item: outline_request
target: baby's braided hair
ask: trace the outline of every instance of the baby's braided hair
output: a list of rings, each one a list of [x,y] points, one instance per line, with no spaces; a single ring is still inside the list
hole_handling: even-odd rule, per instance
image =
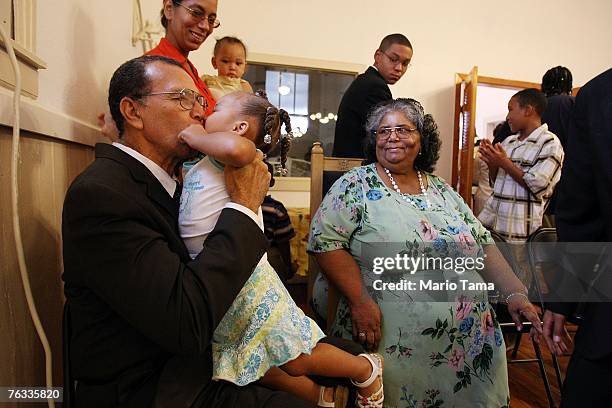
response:
[[[241,113],[247,116],[251,116],[257,119],[259,124],[254,142],[259,149],[265,154],[268,154],[275,150],[280,142],[280,147],[281,165],[285,173],[286,169],[286,164],[288,153],[291,144],[291,140],[292,131],[289,114],[285,110],[274,107],[267,99],[264,91],[258,91],[253,95],[247,94],[248,98],[243,104]],[[281,135],[281,124],[285,126],[286,135]]]
[[[271,143],[264,145],[268,152],[272,151],[279,142],[280,144],[280,150],[281,166],[285,171],[288,152],[291,144],[290,140],[291,130],[290,116],[287,111],[271,106],[267,108],[264,123],[264,129],[265,135],[271,135]],[[284,124],[286,135],[281,135],[280,128],[280,124]]]

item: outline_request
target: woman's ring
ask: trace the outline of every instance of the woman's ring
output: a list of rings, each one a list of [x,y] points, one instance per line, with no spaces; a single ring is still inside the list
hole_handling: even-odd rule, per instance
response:
[[[364,332],[359,332],[358,334],[359,338],[364,338],[366,337],[366,333]]]

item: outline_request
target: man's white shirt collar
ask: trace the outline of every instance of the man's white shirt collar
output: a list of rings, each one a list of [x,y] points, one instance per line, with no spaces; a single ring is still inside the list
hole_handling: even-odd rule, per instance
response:
[[[112,145],[120,149],[142,163],[159,181],[171,197],[173,197],[176,189],[176,181],[164,170],[157,164],[137,151],[121,143],[113,142]],[[263,217],[259,217],[251,210],[239,204],[231,202],[228,202],[224,208],[231,208],[241,212],[253,220],[263,232]]]
[[[173,197],[176,189],[176,181],[164,170],[155,162],[133,149],[121,143],[113,142],[112,145],[120,149],[142,163],[162,185],[171,197]]]

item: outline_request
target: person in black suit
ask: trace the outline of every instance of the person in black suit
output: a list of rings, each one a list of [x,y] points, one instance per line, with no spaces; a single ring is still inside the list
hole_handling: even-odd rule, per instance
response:
[[[413,49],[409,40],[403,34],[390,34],[383,39],[374,55],[374,64],[367,69],[364,73],[357,76],[345,93],[338,109],[338,118],[336,124],[333,151],[333,156],[340,157],[354,157],[361,158],[365,157],[363,144],[366,139],[365,123],[367,115],[375,104],[392,99],[392,94],[387,84],[394,84],[403,76],[410,64],[413,54]]]
[[[542,116],[542,123],[546,123],[550,131],[554,133],[559,139],[564,149],[567,147],[567,137],[569,129],[569,123],[573,110],[575,99],[571,94],[573,81],[571,72],[567,67],[558,66],[548,70],[542,78],[541,89],[547,98],[547,106]]]
[[[310,405],[291,395],[257,386],[238,387],[229,383],[211,381],[211,341],[213,332],[267,248],[267,240],[255,221],[255,213],[267,192],[270,176],[260,153],[251,164],[239,169],[226,166],[225,173],[227,189],[232,201],[223,209],[215,229],[204,243],[202,254],[191,261],[177,227],[178,204],[174,197],[178,186],[171,176],[179,162],[193,155],[188,146],[178,140],[177,134],[187,126],[204,121],[205,100],[193,90],[193,82],[176,61],[161,56],[144,56],[124,63],[114,74],[109,89],[109,106],[120,135],[118,143],[96,145],[96,160],[76,178],[65,196],[62,225],[65,293],[69,305],[72,328],[70,361],[76,384],[76,407],[305,407]]]
[[[578,93],[570,126],[565,163],[560,182],[556,218],[559,241],[568,242],[612,242],[612,129],[612,68],[587,83]],[[582,321],[575,338],[575,348],[568,369],[562,393],[562,407],[598,407],[609,406],[612,399],[612,303],[592,302],[582,304]],[[578,304],[568,303],[548,303],[544,318],[544,337],[550,349],[559,355],[567,351],[567,334],[563,328],[567,316],[572,316]],[[604,291],[612,273],[609,253],[599,259],[599,280],[592,283],[596,290]],[[589,269],[583,267],[579,271],[584,274]],[[596,260],[591,257],[591,269]],[[570,281],[566,285],[576,285]]]
[[[570,119],[574,108],[575,98],[571,95],[573,81],[571,71],[567,68],[562,66],[558,66],[548,70],[542,77],[541,89],[547,98],[547,105],[542,117],[542,123],[548,124],[548,129],[558,137],[564,149],[567,149],[567,142]],[[545,211],[544,224],[554,226],[554,219],[557,197],[557,189],[556,187]]]

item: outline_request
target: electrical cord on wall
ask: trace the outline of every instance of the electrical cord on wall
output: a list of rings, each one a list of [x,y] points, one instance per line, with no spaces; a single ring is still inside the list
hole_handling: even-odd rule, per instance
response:
[[[35,305],[32,293],[28,275],[20,229],[20,222],[18,208],[18,172],[19,150],[20,128],[20,114],[19,105],[21,90],[21,75],[10,37],[7,34],[1,24],[0,27],[0,32],[15,73],[15,85],[13,103],[14,119],[12,141],[11,180],[11,193],[13,224],[13,229],[19,269],[29,311],[34,325],[43,347],[45,355],[46,377],[46,387],[49,389],[53,387],[52,368],[52,355],[50,346]],[[55,404],[54,400],[50,398],[48,401],[48,407],[54,408]]]

